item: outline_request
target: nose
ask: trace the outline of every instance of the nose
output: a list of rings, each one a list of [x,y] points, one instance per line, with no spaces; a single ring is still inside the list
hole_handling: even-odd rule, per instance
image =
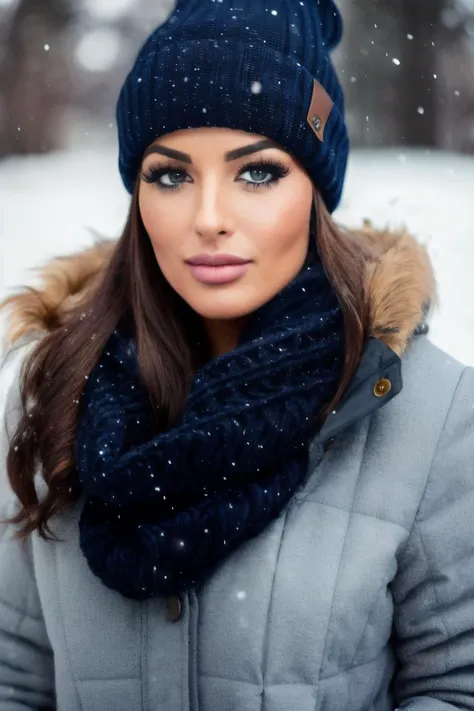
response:
[[[234,230],[229,210],[226,206],[226,201],[223,187],[219,185],[217,179],[212,179],[204,182],[200,191],[196,191],[198,195],[198,202],[195,215],[195,231],[201,238],[213,240],[220,236],[228,236],[232,234]]]

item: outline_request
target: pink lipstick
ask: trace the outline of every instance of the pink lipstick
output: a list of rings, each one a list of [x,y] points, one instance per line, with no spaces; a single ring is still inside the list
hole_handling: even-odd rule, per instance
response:
[[[251,261],[232,255],[231,254],[202,254],[186,260],[192,274],[201,283],[212,285],[220,285],[233,282],[245,275],[250,267]]]

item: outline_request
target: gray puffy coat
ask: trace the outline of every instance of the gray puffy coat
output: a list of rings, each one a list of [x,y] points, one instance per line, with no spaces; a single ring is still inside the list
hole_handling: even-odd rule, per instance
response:
[[[2,530],[0,546],[0,711],[51,709],[62,711],[361,711],[444,711],[474,707],[474,373],[418,336],[402,356],[403,391],[389,402],[341,429],[319,466],[316,446],[305,484],[275,522],[229,557],[199,591],[181,597],[134,602],[109,589],[91,574],[78,546],[79,500],[68,514],[54,519],[52,528],[64,542],[46,542],[33,535],[26,546],[11,540],[11,529]],[[36,481],[40,495],[45,485],[39,474]]]

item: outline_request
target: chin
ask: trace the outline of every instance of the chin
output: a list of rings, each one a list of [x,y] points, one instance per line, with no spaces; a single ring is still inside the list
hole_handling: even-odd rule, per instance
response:
[[[210,305],[196,305],[190,304],[191,308],[200,316],[205,319],[212,320],[226,320],[230,321],[242,318],[253,312],[258,307],[245,307],[241,304],[229,305],[216,304],[212,306]]]
[[[239,294],[237,289],[232,295],[230,291],[225,294],[220,290],[216,289],[208,294],[203,299],[191,299],[187,300],[188,305],[200,316],[205,319],[214,320],[236,320],[244,317],[252,313],[268,300],[266,296],[262,295],[260,299],[254,294],[251,299],[248,295]]]

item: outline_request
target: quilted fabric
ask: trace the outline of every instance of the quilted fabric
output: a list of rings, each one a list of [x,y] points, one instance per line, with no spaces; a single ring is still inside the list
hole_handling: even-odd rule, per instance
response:
[[[105,587],[90,571],[76,541],[81,502],[66,517],[53,521],[53,529],[64,542],[46,543],[34,536],[31,547],[22,550],[5,531],[0,542],[0,711],[55,709],[59,711],[263,711],[442,711],[474,709],[474,541],[471,516],[474,509],[474,373],[435,348],[422,335],[403,357],[404,391],[385,407],[350,427],[335,440],[322,464],[314,468],[317,451],[312,451],[307,481],[283,512],[259,537],[246,543],[225,561],[199,591],[182,595],[182,615],[176,623],[168,620],[164,598],[134,602]],[[38,493],[45,491],[38,476]]]

